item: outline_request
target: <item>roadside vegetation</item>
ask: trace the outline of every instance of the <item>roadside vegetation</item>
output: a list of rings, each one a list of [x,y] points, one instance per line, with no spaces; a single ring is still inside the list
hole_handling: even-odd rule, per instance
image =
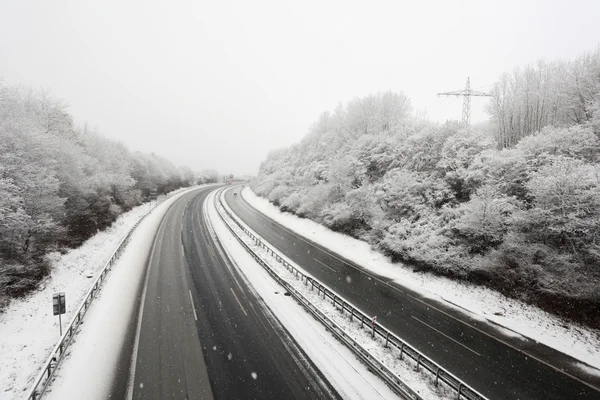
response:
[[[46,92],[4,85],[0,82],[0,310],[9,298],[23,295],[37,287],[39,283],[51,270],[46,255],[54,251],[64,251],[79,245],[97,232],[106,229],[121,214],[149,199],[151,188],[162,194],[194,183],[194,175],[188,167],[178,168],[160,156],[129,151],[123,144],[105,138],[84,128],[76,128],[64,104]]]
[[[320,116],[300,143],[271,153],[261,165],[258,178],[252,183],[253,190],[284,210],[318,222],[332,229],[367,241],[396,260],[404,262],[417,269],[485,285],[573,320],[600,329],[600,48],[571,61],[541,62],[503,75],[492,91],[493,97],[489,104],[490,123],[467,129],[457,123],[436,124],[414,115],[409,100],[404,94],[387,92],[356,99]]]

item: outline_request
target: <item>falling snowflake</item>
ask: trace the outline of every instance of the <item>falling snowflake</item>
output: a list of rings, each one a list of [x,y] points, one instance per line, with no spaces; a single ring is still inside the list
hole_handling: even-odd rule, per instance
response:
[[[257,375],[256,372],[252,372],[251,374],[252,378],[256,380],[257,379]]]

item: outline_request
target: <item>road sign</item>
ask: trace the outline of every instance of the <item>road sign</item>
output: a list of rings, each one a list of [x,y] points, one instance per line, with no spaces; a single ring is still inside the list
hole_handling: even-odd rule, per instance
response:
[[[64,292],[59,292],[61,293],[55,293],[53,296],[53,313],[54,315],[58,315],[66,313],[66,297]]]
[[[156,200],[157,198],[157,189],[156,187],[153,187],[149,188],[149,196],[151,200]]]
[[[53,294],[53,314],[59,316],[59,324],[60,336],[62,336],[62,324],[61,315],[66,313],[66,296],[64,292],[63,292]]]

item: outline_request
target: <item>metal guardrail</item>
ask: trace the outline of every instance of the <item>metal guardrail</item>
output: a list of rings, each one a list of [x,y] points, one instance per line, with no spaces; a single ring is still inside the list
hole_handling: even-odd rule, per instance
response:
[[[318,293],[331,300],[333,305],[341,307],[342,312],[347,311],[351,319],[360,318],[361,324],[372,324],[372,338],[377,335],[385,341],[385,347],[394,346],[400,351],[400,360],[405,356],[410,358],[416,362],[416,371],[422,370],[431,374],[435,379],[435,383],[442,382],[457,393],[457,399],[476,400],[488,400],[486,397],[420,352],[414,347],[396,335],[376,321],[347,301],[316,279],[298,270],[270,247],[227,209],[223,203],[220,196],[224,189],[219,192],[219,200],[222,207],[230,218],[260,247],[264,249],[286,268],[307,285],[310,284],[312,289],[317,289]],[[243,245],[263,267],[265,267],[276,280],[281,281],[276,272],[271,270],[267,263],[252,251],[235,233],[228,224],[229,228]],[[293,293],[297,292],[289,283],[286,287]],[[389,383],[388,378],[380,375]],[[375,370],[379,372],[379,366]],[[396,388],[395,383],[391,386]],[[366,364],[370,364],[368,359]],[[387,368],[380,363],[382,367]]]
[[[63,357],[86,313],[104,281],[107,274],[124,250],[136,228],[146,216],[165,200],[175,194],[175,191],[158,202],[145,214],[141,216],[121,241],[103,268],[85,297],[59,341],[44,364],[31,389],[26,399],[31,400],[39,400],[42,396],[47,388],[56,369]]]
[[[410,400],[422,400],[422,398],[407,385],[389,368],[366,349],[346,332],[343,328],[324,313],[292,285],[280,276],[271,266],[249,247],[231,226],[221,213],[218,207],[216,207],[220,216],[234,236],[258,263],[281,285],[307,310],[336,336],[338,340],[347,345],[372,371],[378,375],[392,387],[403,399]],[[223,209],[238,226],[256,242],[260,241],[246,229],[245,230],[221,203]],[[295,269],[297,279],[298,278],[307,285],[309,281],[305,275]],[[222,190],[215,197],[215,203],[218,196],[224,190]]]

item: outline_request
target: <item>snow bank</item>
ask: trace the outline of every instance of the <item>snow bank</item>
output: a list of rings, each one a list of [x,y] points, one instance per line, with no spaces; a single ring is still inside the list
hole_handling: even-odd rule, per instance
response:
[[[62,317],[63,328],[67,326],[93,282],[96,275],[102,268],[110,257],[121,240],[131,228],[141,217],[149,212],[155,203],[145,203],[123,214],[106,230],[95,235],[80,246],[63,255],[56,253],[50,255],[52,270],[50,277],[41,283],[40,289],[22,299],[13,299],[0,315],[0,400],[15,399],[24,396],[39,373],[39,369],[49,355],[59,339],[58,317],[52,315],[52,294],[58,292],[66,292],[67,312]]]
[[[233,236],[219,216],[213,202],[214,193],[206,204],[206,211],[214,229],[230,258],[241,272],[248,286],[258,297],[263,299],[268,307],[277,319],[283,325],[312,361],[344,399],[353,400],[388,399],[397,398],[394,392],[362,364],[351,351],[339,342],[327,331],[323,325],[309,314],[291,297],[284,295],[284,290],[249,254]]]
[[[244,242],[256,252],[282,278],[290,284],[314,305],[345,331],[348,335],[381,361],[424,399],[448,399],[456,397],[456,393],[445,385],[435,385],[432,376],[416,371],[416,362],[406,356],[400,361],[400,352],[395,348],[384,348],[384,340],[378,337],[374,340],[365,324],[364,329],[358,319],[350,320],[348,313],[341,313],[338,305],[334,307],[330,300],[323,298],[314,290],[307,286],[288,270],[263,248],[259,246],[236,225],[232,228],[243,238]],[[292,314],[296,317],[289,322],[291,311],[281,306],[283,302],[281,291],[283,290],[252,257],[241,259],[238,264],[256,289],[262,295],[260,282],[254,282],[254,277],[260,272],[249,269],[248,264],[254,265],[270,282],[278,296],[274,296],[268,291],[264,294],[280,299],[273,306],[280,308],[274,312],[290,332],[298,332],[294,336],[316,365],[320,366],[321,359],[327,352],[327,346],[317,342],[310,342],[304,345],[306,334],[303,329],[307,320],[312,321],[325,331],[323,337],[328,345],[337,349],[337,353],[349,350],[343,345],[306,311],[291,298],[289,302],[298,309]],[[348,398],[349,394],[344,392],[347,388],[347,383],[337,377],[337,363],[331,364],[331,360],[326,359],[326,365],[320,368],[344,398]],[[363,380],[365,375],[371,377],[371,372],[350,352],[350,358],[344,359],[344,363],[350,363]],[[361,391],[367,387],[358,387],[357,393],[367,395]],[[379,385],[387,386],[375,376],[372,377],[379,381]],[[291,260],[285,259],[291,264],[297,266]],[[248,253],[238,244],[241,251]],[[270,308],[274,307],[267,301]],[[229,216],[224,217],[229,220]]]
[[[258,196],[248,188],[243,188],[242,193],[243,198],[256,209],[294,232],[335,252],[374,273],[388,278],[425,296],[444,301],[461,311],[465,311],[508,329],[497,329],[506,335],[513,336],[522,335],[573,357],[600,370],[600,332],[586,327],[567,322],[538,308],[504,296],[490,289],[425,273],[417,273],[402,264],[393,263],[384,255],[373,250],[367,243],[330,230],[323,226],[307,219],[302,219],[292,214],[282,212],[267,200]]]
[[[125,250],[109,274],[98,296],[86,314],[85,320],[61,364],[57,370],[46,394],[45,399],[74,399],[99,400],[108,398],[116,374],[125,372],[116,369],[128,328],[137,309],[138,288],[145,277],[146,263],[155,235],[164,216],[173,202],[196,187],[180,192],[166,200],[144,219],[134,232]]]

